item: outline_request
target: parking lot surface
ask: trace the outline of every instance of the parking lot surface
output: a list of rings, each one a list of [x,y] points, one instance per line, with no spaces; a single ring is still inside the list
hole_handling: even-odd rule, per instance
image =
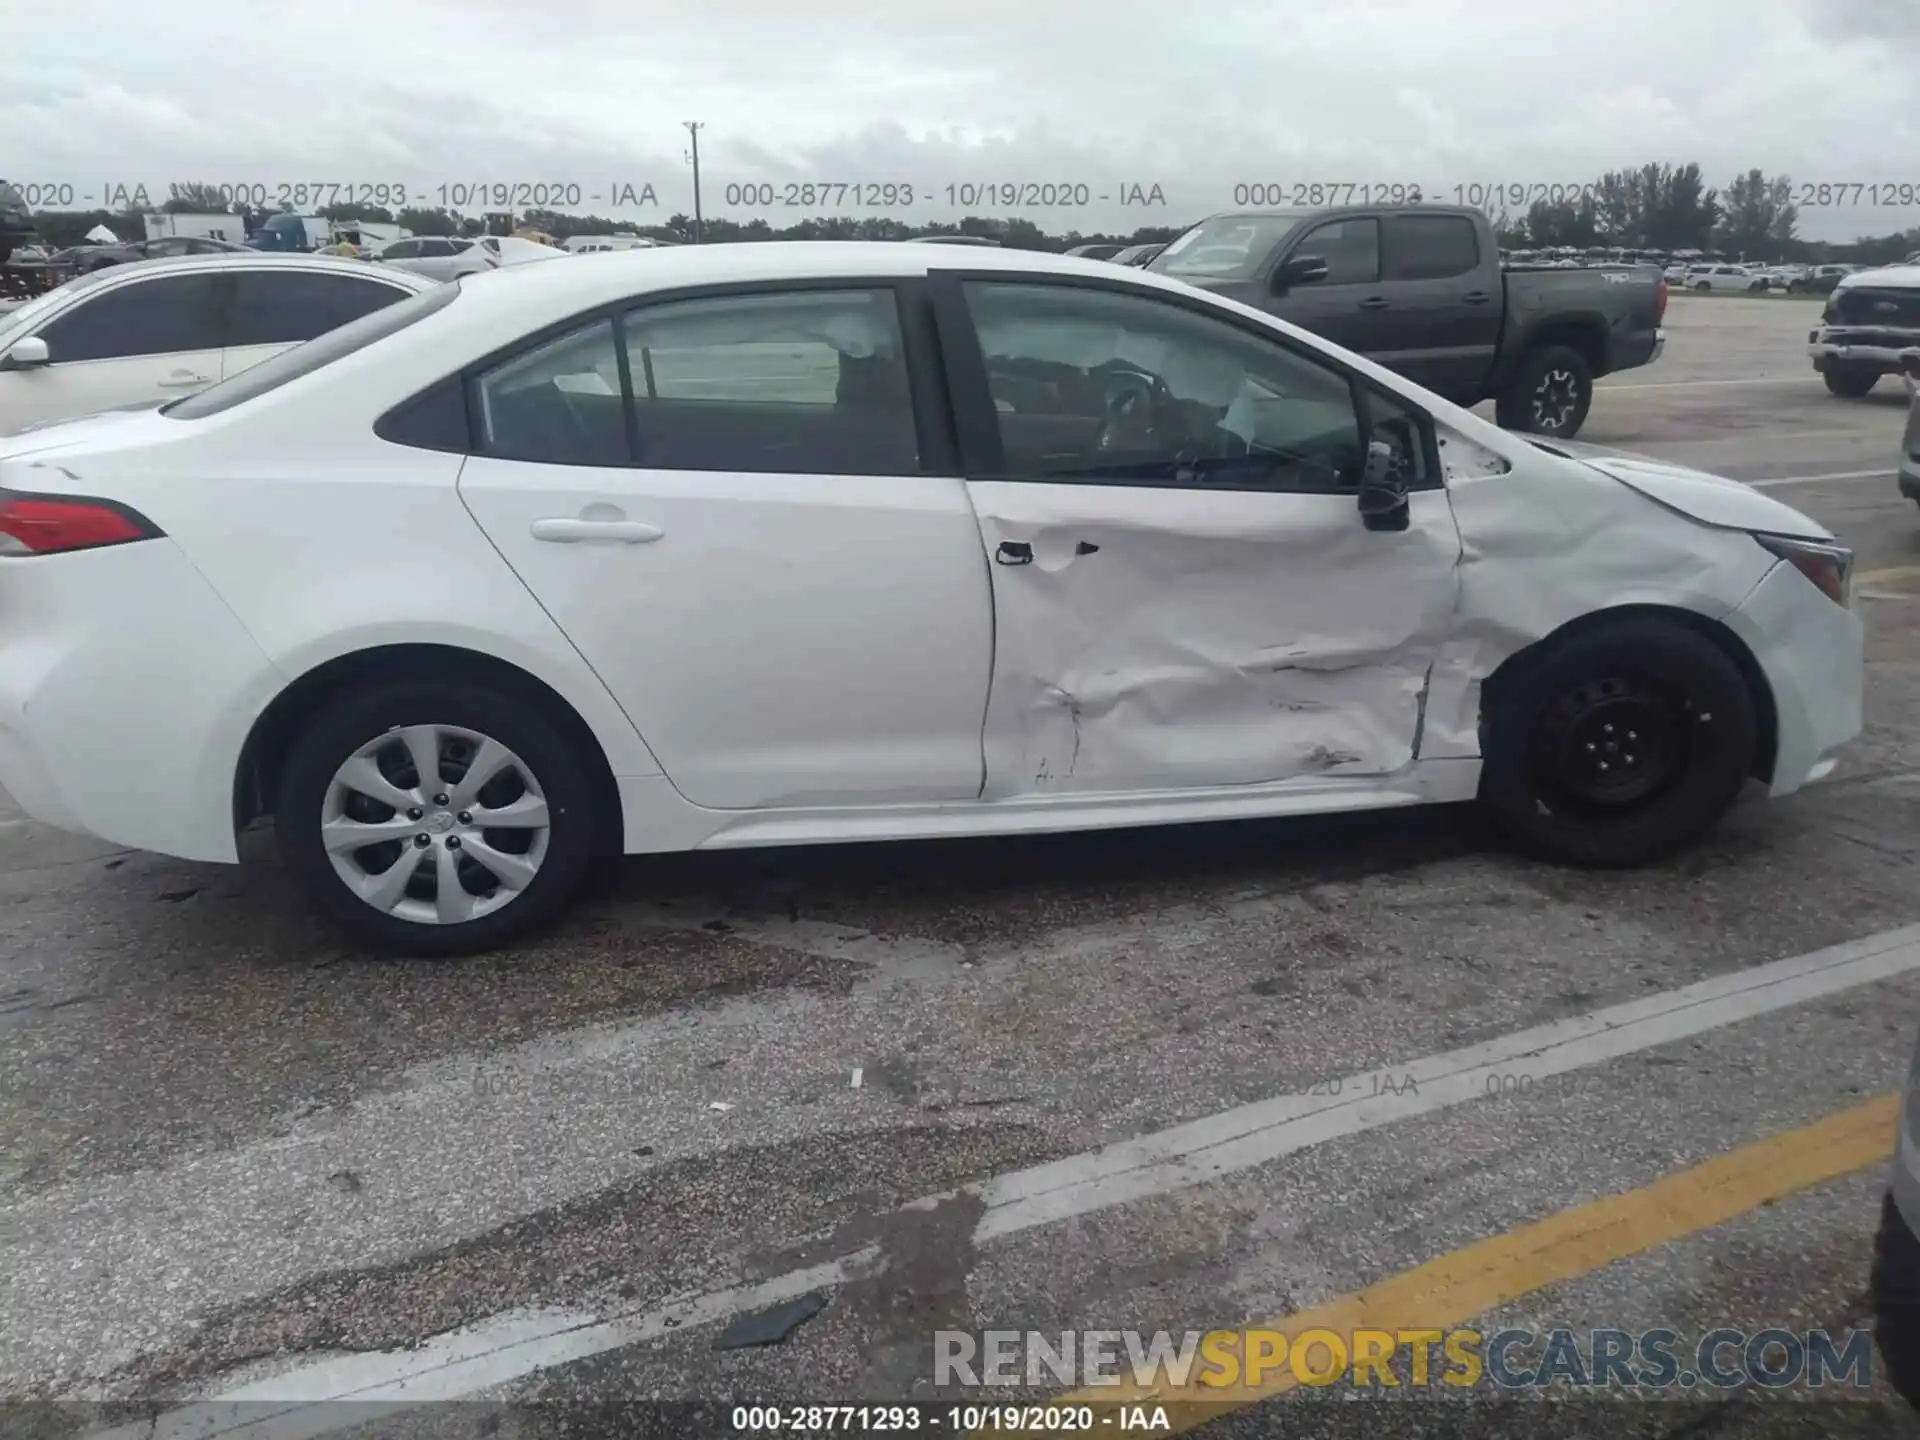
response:
[[[606,1402],[714,1398],[852,1403],[931,1397],[935,1330],[1208,1330],[1312,1311],[1437,1259],[1611,1197],[1632,1196],[1757,1144],[1751,1204],[1653,1244],[1597,1244],[1573,1268],[1521,1257],[1497,1304],[1440,1288],[1389,1323],[1703,1331],[1858,1327],[1892,1124],[1884,1103],[1822,1152],[1843,1117],[1898,1088],[1920,1007],[1920,765],[1920,517],[1891,476],[1908,400],[1891,379],[1862,402],[1829,396],[1806,360],[1803,303],[1675,296],[1663,360],[1604,381],[1582,438],[1761,483],[1856,546],[1870,650],[1865,733],[1834,776],[1783,802],[1746,804],[1700,849],[1657,871],[1583,874],[1514,859],[1467,809],[1053,838],[633,858],[555,934],[497,955],[441,964],[368,959],[310,917],[254,834],[237,869],[124,852],[0,815],[0,1369],[15,1396],[162,1403],[222,1394],[457,1398],[544,1404],[434,1414],[475,1433],[554,1433]],[[1645,1421],[1651,1433],[1764,1433],[1778,1407],[1692,1396]],[[734,1319],[815,1292],[828,1303],[776,1346],[715,1350]],[[1911,1433],[1879,1380],[1822,1406],[1822,1427]],[[331,1405],[306,1414],[302,1433],[429,1424]],[[1301,1413],[1316,1397],[1287,1395],[1213,1423],[1221,1434]],[[1852,1157],[1829,1177],[1766,1188],[1815,1152]],[[48,1413],[49,1433],[81,1433],[99,1414]]]

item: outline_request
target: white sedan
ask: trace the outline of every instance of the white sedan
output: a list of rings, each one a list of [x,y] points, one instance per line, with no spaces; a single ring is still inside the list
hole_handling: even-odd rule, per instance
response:
[[[1302,329],[1155,274],[1036,253],[926,245],[773,243],[606,255],[469,277],[378,312],[165,410],[103,415],[0,442],[0,782],[42,822],[183,858],[234,862],[237,829],[271,812],[289,865],[320,907],[368,943],[419,954],[487,948],[560,910],[605,853],[1057,831],[1481,800],[1518,843],[1561,862],[1632,866],[1666,855],[1707,831],[1750,780],[1781,796],[1826,772],[1861,726],[1862,625],[1851,607],[1851,556],[1821,525],[1747,486],[1645,460],[1515,436]]]
[[[410,272],[438,281],[449,281],[494,269],[567,256],[569,252],[520,237],[481,236],[477,237],[423,237],[393,242],[371,258],[388,269]]]
[[[237,252],[127,263],[89,273],[0,315],[0,436],[57,420],[130,405],[156,406],[218,382],[292,346],[423,291],[433,283],[407,273],[381,274],[361,264],[336,258]]]

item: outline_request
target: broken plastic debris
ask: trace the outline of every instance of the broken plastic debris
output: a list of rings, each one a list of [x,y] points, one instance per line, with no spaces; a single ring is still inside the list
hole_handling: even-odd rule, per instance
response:
[[[715,1101],[710,1103],[707,1108],[714,1111],[723,1112],[729,1111],[734,1107],[732,1103],[728,1102]]]
[[[857,1090],[862,1087],[863,1077],[863,1067],[857,1066],[852,1068],[850,1088]]]
[[[783,1343],[800,1326],[825,1309],[830,1297],[822,1291],[815,1291],[756,1313],[740,1317],[714,1341],[713,1350],[730,1350]]]

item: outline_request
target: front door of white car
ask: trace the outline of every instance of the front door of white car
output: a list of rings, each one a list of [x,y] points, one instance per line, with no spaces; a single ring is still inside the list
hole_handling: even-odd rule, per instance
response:
[[[85,291],[46,320],[9,339],[13,345],[30,333],[46,343],[48,362],[25,368],[0,367],[0,433],[11,433],[39,423],[144,403],[157,403],[189,394],[222,378],[218,273],[211,272],[116,276]]]
[[[1391,774],[1416,755],[1427,674],[1454,617],[1460,547],[1428,420],[1383,387],[1353,377],[1322,351],[1225,318],[1206,303],[1112,283],[982,276],[934,282],[971,492],[992,577],[997,645],[985,737],[988,798],[1218,787]],[[1386,441],[1410,490],[1406,529],[1369,530],[1357,509],[1357,482],[1365,438]]]
[[[975,518],[956,466],[933,371],[910,361],[903,335],[928,329],[921,286],[844,281],[827,288],[784,288],[667,299],[589,318],[529,346],[470,381],[477,432],[458,484],[465,503],[497,548],[608,686],[681,794],[700,807],[737,808],[975,800],[983,787],[982,722],[992,664],[992,601]]]
[[[377,277],[277,266],[252,270],[227,270],[229,280],[221,369],[222,378],[232,377],[275,354],[418,292]]]

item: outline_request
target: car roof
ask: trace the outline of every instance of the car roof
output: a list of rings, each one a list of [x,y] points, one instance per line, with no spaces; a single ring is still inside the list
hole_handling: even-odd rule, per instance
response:
[[[915,278],[938,272],[1031,272],[1112,279],[1124,274],[1129,282],[1189,294],[1182,283],[1143,272],[1119,272],[1109,262],[1037,251],[973,246],[914,245],[887,241],[765,241],[576,254],[567,265],[523,264],[464,278],[460,283],[477,299],[483,295],[504,306],[531,303],[584,310],[629,295],[702,286],[742,285],[806,280]]]
[[[112,267],[111,272],[115,278],[133,275],[157,275],[171,272],[201,274],[210,271],[260,269],[264,268],[332,272],[396,280],[412,288],[424,288],[419,277],[403,271],[391,271],[370,266],[365,262],[341,256],[286,254],[245,249],[197,255],[151,258]]]

